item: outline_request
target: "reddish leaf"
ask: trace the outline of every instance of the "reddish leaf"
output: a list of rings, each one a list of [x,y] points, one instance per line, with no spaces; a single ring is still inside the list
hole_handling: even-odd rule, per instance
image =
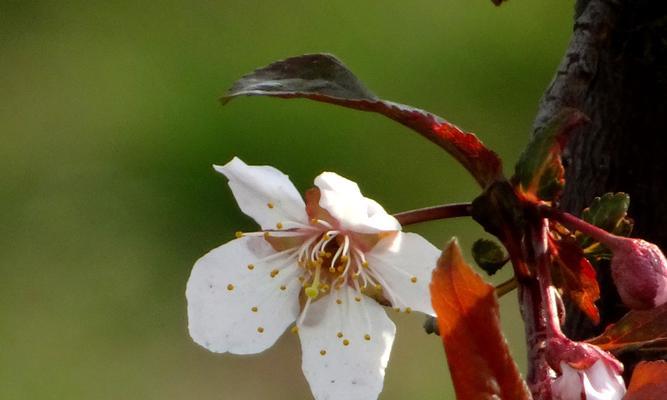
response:
[[[654,361],[650,362],[640,362],[635,368],[624,400],[651,400],[662,399],[666,397],[667,389],[667,362],[663,361]]]
[[[585,258],[582,250],[575,241],[568,238],[562,240],[551,242],[554,261],[559,268],[554,271],[554,279],[556,286],[560,288],[591,320],[596,326],[600,321],[600,316],[599,311],[595,303],[600,297],[600,291],[596,276],[596,272],[589,260]]]
[[[454,238],[449,244],[438,261],[430,287],[433,306],[437,314],[440,334],[443,341],[456,393],[458,399],[487,399],[496,398],[520,400],[532,398],[511,356],[505,339],[500,329],[497,300],[493,286],[488,285],[464,260],[457,242]]]
[[[304,98],[338,105],[359,110],[380,113],[416,131],[446,150],[466,168],[483,187],[502,176],[502,166],[499,157],[483,145],[475,135],[464,131],[443,119],[431,113],[404,105],[380,99],[370,91],[334,56],[326,54],[310,54],[285,59],[256,70],[237,81],[222,100],[225,103],[237,96],[248,95],[271,96],[285,98]]]
[[[659,346],[664,347],[667,342],[667,304],[648,310],[633,310],[629,312],[617,322],[607,327],[601,335],[587,341],[596,345],[607,351],[620,352],[633,349],[640,347],[650,347]]]

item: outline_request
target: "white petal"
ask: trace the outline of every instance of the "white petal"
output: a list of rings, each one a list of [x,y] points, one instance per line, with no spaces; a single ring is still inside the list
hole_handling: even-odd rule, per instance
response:
[[[571,367],[565,362],[561,362],[560,365],[562,374],[552,382],[552,390],[555,400],[581,400],[581,396],[583,391],[582,373],[578,370]]]
[[[379,242],[366,256],[367,260],[372,271],[385,282],[380,282],[383,286],[387,286],[385,293],[388,297],[393,296],[393,306],[401,308],[409,307],[414,310],[431,315],[435,315],[431,304],[429,288],[433,269],[436,265],[440,252],[436,247],[418,234],[400,232],[394,237],[388,237]]]
[[[402,228],[396,219],[390,215],[375,201],[364,197],[361,193],[356,183],[331,172],[325,172],[316,177],[314,184],[320,189],[320,206],[329,212],[339,223],[341,228],[360,233],[376,233],[380,231],[396,231]]]
[[[299,313],[298,295],[301,287],[297,279],[298,267],[293,258],[289,260],[287,252],[276,253],[264,239],[259,237],[244,237],[232,241],[211,251],[196,262],[187,285],[186,294],[188,305],[189,331],[195,342],[214,352],[229,352],[237,354],[247,354],[260,352],[271,346],[297,317]],[[275,268],[281,272],[271,278],[271,272]],[[285,285],[285,289],[281,291],[281,285]]]
[[[395,334],[395,326],[380,305],[368,297],[360,296],[361,302],[356,302],[354,291],[346,286],[313,303],[309,308],[305,319],[299,330],[302,348],[302,366],[304,374],[309,383],[316,400],[363,400],[376,399],[383,387],[384,372],[388,362]],[[336,303],[336,299],[342,300],[341,304]],[[342,337],[338,337],[338,332],[343,333]]]
[[[622,377],[614,372],[601,358],[587,369],[583,380],[586,397],[587,400],[621,400],[625,394],[626,390]]]
[[[308,223],[308,217],[305,210],[305,203],[297,190],[286,175],[271,166],[249,166],[236,157],[223,166],[214,166],[215,170],[226,176],[229,180],[229,185],[241,210],[246,214],[251,217],[265,230],[276,229],[278,223],[289,229],[289,222]]]

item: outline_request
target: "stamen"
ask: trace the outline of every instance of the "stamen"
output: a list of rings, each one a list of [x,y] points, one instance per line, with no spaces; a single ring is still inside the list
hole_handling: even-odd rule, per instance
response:
[[[267,205],[268,208],[272,209],[274,208],[274,204],[272,202],[268,202]]]
[[[260,326],[260,327],[257,328],[257,332],[259,333],[263,333],[264,332],[264,328]]]
[[[227,290],[231,291],[234,290],[234,285],[230,283],[230,284],[227,285]]]
[[[342,342],[342,343],[344,346],[348,346],[350,343],[348,339],[344,339]]]

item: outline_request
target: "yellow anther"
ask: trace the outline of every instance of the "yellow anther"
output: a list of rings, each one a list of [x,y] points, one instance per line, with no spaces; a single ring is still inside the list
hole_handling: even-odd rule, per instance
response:
[[[336,269],[332,266],[331,265],[328,269],[330,273],[335,273],[336,271]]]
[[[299,330],[298,325],[297,327],[296,325],[292,327],[290,331],[292,331],[290,332],[294,334],[298,333]]]
[[[243,232],[241,231],[236,231],[235,234],[236,238],[240,238],[244,236]]]
[[[272,202],[268,202],[267,205],[268,208],[272,209],[274,208],[274,204]]]
[[[306,279],[302,276],[299,276],[298,279],[302,284],[305,280]]]
[[[378,284],[376,284],[375,287],[376,290],[380,291],[384,290],[383,289],[382,285]]]
[[[341,303],[342,305],[342,300],[341,299],[337,299],[336,302],[336,303],[340,305]]]
[[[417,278],[418,277],[415,276],[411,277],[410,281],[413,283],[416,283],[417,282]]]
[[[339,272],[343,272],[344,270],[344,266],[340,265],[335,269]]]
[[[410,307],[406,307],[405,309],[405,313],[409,314],[410,312],[411,314],[412,309]]]
[[[310,223],[314,225],[318,223],[318,220],[316,218],[312,218],[310,221]]]
[[[275,269],[270,272],[270,274],[271,278],[275,278],[275,275],[276,277],[279,273],[279,270]]]
[[[367,268],[369,268],[369,263],[367,261],[363,261],[362,263],[362,267]]]
[[[344,346],[348,346],[350,343],[348,339],[344,339],[342,342],[342,343]]]
[[[371,336],[369,334],[365,334],[364,337],[364,338],[366,341],[370,341],[371,340]]]
[[[277,230],[278,229],[282,229],[283,228],[283,224],[280,222],[279,221],[276,225]]]
[[[327,355],[325,354],[327,353],[326,350],[321,350],[320,353],[321,356]]]
[[[323,235],[324,240],[329,240],[331,237],[331,235],[327,233]]]
[[[356,272],[352,274],[352,278],[354,279],[358,279],[360,275],[360,273]]]
[[[228,284],[227,286],[227,290],[232,291],[234,289],[234,285],[232,284]]]
[[[258,311],[258,307],[252,307],[251,310],[252,312],[256,312]]]
[[[260,326],[260,327],[257,328],[257,332],[259,333],[263,333],[264,332],[264,328]]]
[[[287,285],[281,285],[280,288],[281,291],[285,291],[287,287],[285,286]]]
[[[264,239],[268,239],[270,237],[270,233],[267,231],[265,231],[263,235]]]
[[[361,302],[361,297],[358,297],[358,296],[353,299],[357,302]]]
[[[344,264],[345,262],[346,264],[349,259],[349,257],[345,255],[344,255],[340,257],[340,262]]]
[[[319,290],[316,288],[312,286],[311,286],[304,288],[305,293],[309,298],[314,299],[319,295]]]
[[[343,337],[343,333],[342,332],[338,332],[337,335],[338,338],[342,338]]]
[[[256,267],[252,264],[248,264],[247,266],[248,270],[252,270]]]

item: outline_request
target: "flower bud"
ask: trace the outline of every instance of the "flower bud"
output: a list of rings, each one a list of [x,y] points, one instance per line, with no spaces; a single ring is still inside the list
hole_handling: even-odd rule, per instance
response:
[[[613,252],[611,267],[612,277],[621,298],[625,305],[632,309],[646,309],[659,306],[667,302],[667,260],[661,250],[655,245],[640,239],[620,238],[609,246]]]

